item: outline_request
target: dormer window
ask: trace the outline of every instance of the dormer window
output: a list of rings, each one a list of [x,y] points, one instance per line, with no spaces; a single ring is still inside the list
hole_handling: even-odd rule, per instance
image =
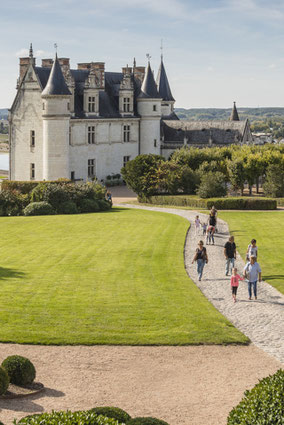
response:
[[[130,112],[130,98],[128,97],[124,98],[123,99],[123,111],[126,112]]]
[[[95,97],[91,96],[92,97],[88,97],[88,112],[95,112]]]

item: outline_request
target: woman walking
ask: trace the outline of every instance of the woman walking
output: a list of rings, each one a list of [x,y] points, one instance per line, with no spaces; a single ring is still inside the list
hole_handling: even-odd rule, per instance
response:
[[[197,249],[194,257],[192,261],[192,265],[196,260],[197,264],[197,270],[199,281],[201,281],[202,276],[205,263],[207,264],[208,262],[208,258],[206,249],[204,246],[203,241],[199,241]]]

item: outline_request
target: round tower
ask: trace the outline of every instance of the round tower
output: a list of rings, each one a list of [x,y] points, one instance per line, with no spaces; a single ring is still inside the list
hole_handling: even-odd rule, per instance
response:
[[[45,88],[42,93],[42,97],[43,105],[42,109],[43,129],[43,180],[56,180],[59,178],[70,178],[69,165],[69,139],[70,117],[70,106],[71,94],[66,83],[56,54],[55,60],[52,67],[48,81]]]
[[[137,99],[137,105],[138,113],[141,117],[140,124],[140,154],[160,154],[160,132],[161,110],[161,102],[162,100],[158,92],[157,88],[150,65],[148,61],[148,66],[145,74],[140,93]]]

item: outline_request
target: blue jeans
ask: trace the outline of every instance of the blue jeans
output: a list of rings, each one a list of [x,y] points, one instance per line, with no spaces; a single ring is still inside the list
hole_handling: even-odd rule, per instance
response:
[[[229,270],[231,274],[232,272],[232,268],[234,267],[235,263],[235,258],[230,258],[226,259],[226,270],[225,268],[226,275],[229,274]]]
[[[257,297],[257,281],[253,281],[255,282],[248,282],[248,290],[249,296],[251,299],[252,295],[252,285],[253,287],[253,292],[255,297]]]
[[[205,260],[201,259],[197,259],[197,271],[199,278],[200,279],[201,279],[203,271],[205,264]]]

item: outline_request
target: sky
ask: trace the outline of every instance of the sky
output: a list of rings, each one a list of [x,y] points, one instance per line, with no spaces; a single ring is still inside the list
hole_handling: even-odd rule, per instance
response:
[[[105,63],[106,71],[120,72],[122,67],[127,64],[132,65],[134,56],[138,65],[143,66],[147,64],[146,53],[151,55],[151,66],[156,76],[160,62],[162,39],[164,62],[173,95],[176,100],[175,107],[194,108],[230,108],[235,100],[238,107],[284,107],[284,0],[83,0],[0,0],[0,108],[10,107],[16,94],[15,86],[18,75],[19,57],[27,56],[29,46],[32,41],[35,55],[39,66],[42,58],[54,57],[55,52],[54,43],[58,44],[58,57],[70,57],[72,68],[76,68],[78,62],[96,61]]]

